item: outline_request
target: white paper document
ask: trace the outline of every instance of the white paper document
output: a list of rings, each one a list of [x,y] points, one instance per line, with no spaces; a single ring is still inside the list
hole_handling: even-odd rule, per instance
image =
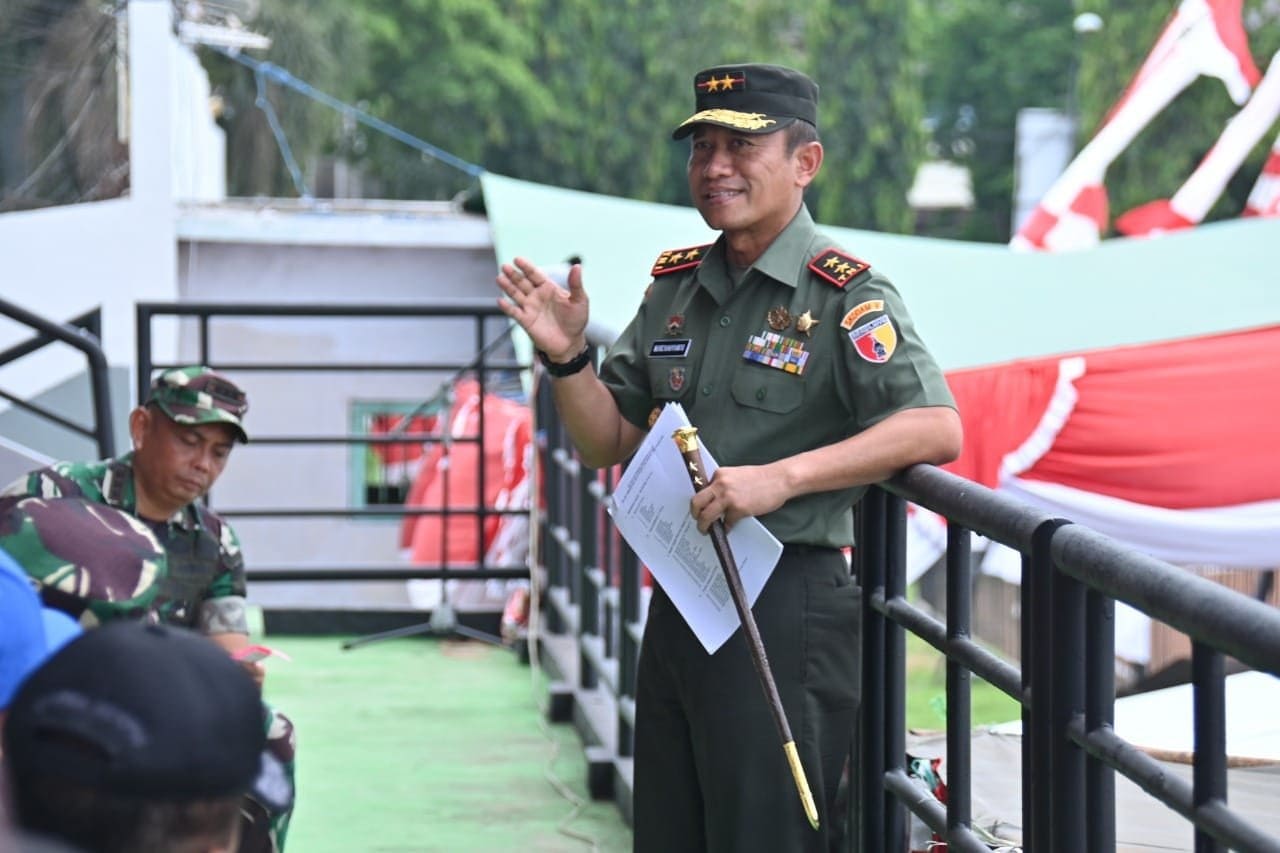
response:
[[[681,405],[667,403],[614,490],[608,509],[619,531],[664,590],[708,652],[713,654],[741,624],[710,537],[699,532],[690,512],[690,500],[694,493],[683,459],[672,437],[674,430],[691,425]],[[749,604],[753,605],[782,553],[782,544],[754,517],[738,521],[727,535]],[[718,468],[708,447],[701,446],[708,479]]]

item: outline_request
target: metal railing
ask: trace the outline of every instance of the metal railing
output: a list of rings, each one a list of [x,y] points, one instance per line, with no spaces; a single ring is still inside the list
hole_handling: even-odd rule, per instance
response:
[[[529,367],[508,353],[494,355],[495,344],[508,342],[505,321],[496,335],[492,323],[504,317],[492,302],[439,305],[325,305],[249,303],[143,303],[137,304],[137,399],[145,400],[153,371],[179,365],[155,361],[153,353],[153,322],[162,316],[195,320],[195,345],[198,363],[234,373],[383,373],[440,375],[442,391],[463,375],[473,375],[482,390],[509,378],[512,389],[519,388],[516,377]],[[471,321],[471,342],[459,342],[458,350],[475,356],[434,361],[334,361],[238,360],[213,352],[210,323],[237,318],[276,320],[288,318],[324,318],[348,321],[391,319]],[[372,507],[256,507],[218,508],[220,514],[229,518],[272,518],[276,519],[438,516],[446,529],[451,515],[475,518],[477,563],[463,566],[446,559],[435,565],[426,563],[274,566],[250,563],[245,570],[249,581],[360,581],[430,579],[459,579],[476,580],[528,578],[527,565],[489,565],[484,562],[486,521],[502,516],[528,514],[526,509],[500,509],[481,499],[475,505],[434,507],[391,505]],[[476,495],[487,495],[484,449],[487,393],[480,394],[477,432],[452,436],[447,422],[441,432],[381,434],[253,435],[253,444],[287,446],[320,445],[420,444],[431,441],[477,445]],[[425,401],[417,408],[424,411],[431,401]]]
[[[1099,853],[1116,847],[1115,772],[1121,773],[1188,821],[1197,853],[1280,851],[1280,837],[1252,825],[1226,805],[1224,654],[1265,673],[1280,676],[1280,611],[1176,567],[1134,552],[1084,527],[1033,510],[988,489],[929,466],[915,466],[867,494],[855,509],[857,543],[854,570],[862,589],[863,704],[852,788],[858,792],[857,823],[848,834],[867,852],[904,850],[909,810],[957,851],[991,850],[971,824],[970,678],[977,675],[1019,702],[1023,709],[1022,768],[1023,848],[1038,853]],[[540,460],[546,496],[540,567],[547,579],[546,665],[553,677],[552,715],[576,721],[588,753],[588,785],[595,797],[613,797],[628,819],[636,663],[643,626],[641,565],[613,528],[604,505],[617,471],[593,471],[578,464],[544,384],[536,398]],[[1158,762],[1114,733],[1114,606],[1119,600],[1191,636],[1193,642],[1194,764],[1192,785],[1170,776]],[[946,656],[947,804],[930,797],[906,774],[906,633],[917,635]],[[970,531],[1022,553],[1021,668],[1000,659],[971,638]],[[946,623],[909,603],[906,597],[906,501],[911,501],[948,518]]]
[[[0,351],[0,366],[6,365],[58,341],[79,350],[85,357],[92,398],[92,425],[86,426],[4,390],[0,390],[0,397],[21,409],[69,431],[93,440],[101,459],[115,454],[115,442],[111,408],[108,365],[99,341],[101,334],[99,309],[93,309],[62,324],[44,318],[6,300],[0,299],[0,313],[34,330],[36,334],[29,339]]]
[[[1197,851],[1280,851],[1280,837],[1253,825],[1228,807],[1224,654],[1260,671],[1280,677],[1280,611],[1179,568],[1128,549],[1086,527],[1041,514],[974,483],[927,466],[916,466],[867,495],[857,509],[859,543],[856,566],[864,591],[864,725],[861,741],[863,850],[882,849],[876,839],[901,837],[907,807],[957,850],[989,850],[970,825],[969,675],[977,674],[1022,704],[1023,847],[1028,850],[1079,853],[1113,850],[1116,844],[1115,771],[1119,772],[1190,823]],[[1114,731],[1114,602],[1124,602],[1192,637],[1194,728],[1193,783],[1188,786]],[[905,773],[905,635],[909,630],[946,655],[948,804],[924,798]],[[1020,671],[994,657],[970,638],[970,530],[1016,550],[1022,555],[1021,605],[1022,663]],[[908,499],[948,518],[946,625],[909,603],[905,596],[905,524]]]

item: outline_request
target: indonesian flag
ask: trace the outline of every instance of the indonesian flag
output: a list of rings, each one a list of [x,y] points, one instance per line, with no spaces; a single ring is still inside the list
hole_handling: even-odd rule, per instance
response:
[[[1116,229],[1127,236],[1151,236],[1198,225],[1224,190],[1230,178],[1280,114],[1280,64],[1276,60],[1278,54],[1272,58],[1266,75],[1244,107],[1228,123],[1219,139],[1185,183],[1170,199],[1160,199],[1133,209],[1117,218]],[[1274,151],[1268,165],[1278,159]]]
[[[1151,120],[1200,75],[1214,76],[1223,82],[1234,103],[1243,104],[1261,77],[1249,51],[1241,17],[1242,0],[1183,0],[1130,85],[1104,121],[1102,127],[1054,183],[1011,241],[1013,249],[1057,251],[1086,248],[1097,244],[1109,221],[1109,206],[1103,181],[1109,166]]]
[[[1264,569],[1280,565],[1280,453],[1276,452],[1280,397],[1280,325],[1250,331],[1020,362],[947,374],[966,430],[964,454],[946,468],[1051,515],[1083,524],[1131,548],[1175,564]],[[946,551],[945,520],[911,505],[908,526],[908,569],[915,578]],[[1117,656],[1140,664],[1150,660],[1150,620],[1138,610],[1118,604],[1115,610]],[[1021,582],[1022,556],[1003,545],[977,540],[975,550],[982,549],[981,571],[1015,585]]]
[[[1271,149],[1270,154],[1247,200],[1243,216],[1280,217],[1280,136],[1278,136]]]
[[[947,374],[965,426],[966,444],[962,456],[946,468],[1046,511],[1086,525],[1129,546],[1174,563],[1263,569],[1280,563],[1280,456],[1276,446],[1280,413],[1280,325],[1256,330],[1021,362]]]

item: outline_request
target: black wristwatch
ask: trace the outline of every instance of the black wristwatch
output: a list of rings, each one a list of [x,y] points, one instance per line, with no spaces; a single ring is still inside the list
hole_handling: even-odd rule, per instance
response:
[[[581,352],[569,361],[564,363],[553,362],[543,350],[537,350],[537,356],[552,377],[561,378],[573,375],[579,372],[592,362],[592,348],[588,343]]]

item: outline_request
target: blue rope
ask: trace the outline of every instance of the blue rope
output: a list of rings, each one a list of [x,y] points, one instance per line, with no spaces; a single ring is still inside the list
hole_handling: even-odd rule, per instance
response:
[[[218,46],[210,46],[211,49],[253,70],[255,74],[292,89],[401,142],[420,152],[455,168],[472,177],[478,177],[485,172],[484,168],[461,159],[366,112],[339,100],[315,88],[274,64],[257,60]],[[282,133],[277,136],[287,161],[293,161],[287,143],[283,142]],[[295,174],[294,184],[299,185],[300,175],[296,173],[296,163],[290,162],[290,171]],[[274,119],[274,111],[265,109],[274,131],[278,123]],[[261,86],[259,106],[262,106],[261,92]]]
[[[301,199],[309,200],[312,198],[277,114],[266,95],[264,74],[255,69],[256,96],[255,103],[264,113],[284,159],[297,193]]]

